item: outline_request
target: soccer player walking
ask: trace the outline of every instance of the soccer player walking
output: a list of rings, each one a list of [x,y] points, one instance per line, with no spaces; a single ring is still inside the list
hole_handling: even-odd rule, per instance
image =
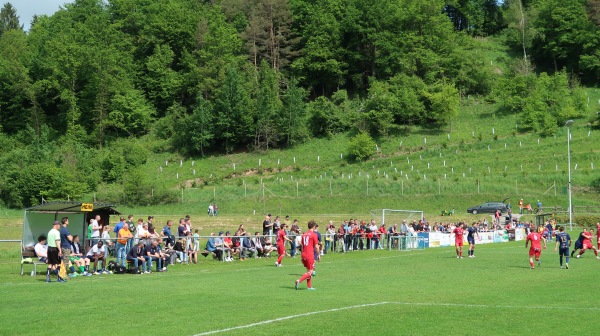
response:
[[[529,257],[530,265],[531,269],[534,269],[534,264],[533,257],[538,263],[538,265],[541,265],[540,254],[541,256],[541,244],[542,238],[540,233],[536,232],[535,227],[532,227],[531,233],[528,234],[525,247],[527,248],[531,241],[531,246],[529,252]],[[547,247],[546,242],[547,241],[543,240],[544,244],[544,249],[548,248]]]
[[[462,254],[463,246],[463,241],[464,237],[463,236],[464,232],[463,227],[463,223],[458,223],[458,226],[452,231],[455,235],[455,246],[456,250],[457,258],[463,258]]]
[[[311,220],[308,224],[308,231],[304,233],[301,237],[302,251],[301,255],[303,264],[307,271],[301,278],[295,281],[295,288],[298,289],[300,283],[307,279],[308,290],[316,289],[312,287],[312,273],[314,269],[315,257],[316,255],[317,260],[320,260],[320,255],[318,238],[314,231],[316,224],[314,220]]]
[[[476,235],[479,240],[478,229],[478,223],[473,223],[471,227],[468,228],[467,232],[468,232],[467,236],[467,240],[469,244],[469,248],[468,253],[469,258],[474,258],[475,237]]]
[[[282,267],[281,262],[283,258],[284,258],[286,253],[285,246],[285,242],[287,241],[291,242],[291,241],[287,236],[285,230],[285,229],[287,225],[285,224],[281,224],[281,226],[277,234],[277,243],[278,259],[275,264],[276,267]]]
[[[554,251],[556,252],[560,246],[559,255],[560,264],[561,270],[563,267],[563,257],[567,258],[566,259],[566,269],[569,269],[569,248],[571,244],[571,238],[569,234],[564,231],[564,227],[561,226],[558,233],[556,235],[556,245]]]

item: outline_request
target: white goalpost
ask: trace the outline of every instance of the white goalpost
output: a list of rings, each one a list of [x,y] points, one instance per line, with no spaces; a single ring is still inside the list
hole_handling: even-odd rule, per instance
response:
[[[381,216],[382,216],[381,225],[385,224],[389,226],[396,224],[400,225],[404,219],[408,222],[414,220],[421,220],[425,217],[423,211],[417,210],[406,210],[386,209],[382,209]]]

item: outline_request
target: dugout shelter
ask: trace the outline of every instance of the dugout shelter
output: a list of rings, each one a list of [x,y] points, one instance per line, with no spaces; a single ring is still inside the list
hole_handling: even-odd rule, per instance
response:
[[[41,235],[47,235],[51,228],[54,221],[59,221],[65,216],[69,218],[69,230],[72,235],[79,235],[81,240],[82,244],[87,240],[87,227],[91,219],[98,215],[101,217],[99,224],[104,226],[109,224],[110,215],[120,215],[113,205],[105,203],[91,203],[64,201],[47,202],[28,208],[24,209],[24,215],[22,237],[22,242],[23,246],[34,246],[37,242],[37,238]]]

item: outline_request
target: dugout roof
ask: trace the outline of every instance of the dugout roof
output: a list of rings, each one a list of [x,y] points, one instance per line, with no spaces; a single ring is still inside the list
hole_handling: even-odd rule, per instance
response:
[[[79,235],[82,243],[85,241],[87,225],[90,219],[99,214],[101,218],[100,223],[108,226],[110,215],[120,215],[114,205],[106,203],[91,203],[67,201],[59,201],[57,202],[48,202],[24,209],[24,216],[22,237],[23,245],[26,246],[36,245],[39,235],[47,235],[49,231],[52,227],[52,223],[56,220],[60,221],[62,217],[69,217],[69,230],[72,235]]]

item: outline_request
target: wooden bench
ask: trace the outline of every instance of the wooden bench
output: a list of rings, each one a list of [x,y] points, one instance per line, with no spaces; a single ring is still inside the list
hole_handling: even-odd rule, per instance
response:
[[[39,261],[35,253],[33,246],[24,246],[21,244],[22,259],[21,262],[21,271],[20,273],[23,277],[25,265],[31,265],[34,267],[30,273],[31,276],[37,276],[37,265],[46,265],[46,263]],[[31,261],[27,261],[28,258]]]

